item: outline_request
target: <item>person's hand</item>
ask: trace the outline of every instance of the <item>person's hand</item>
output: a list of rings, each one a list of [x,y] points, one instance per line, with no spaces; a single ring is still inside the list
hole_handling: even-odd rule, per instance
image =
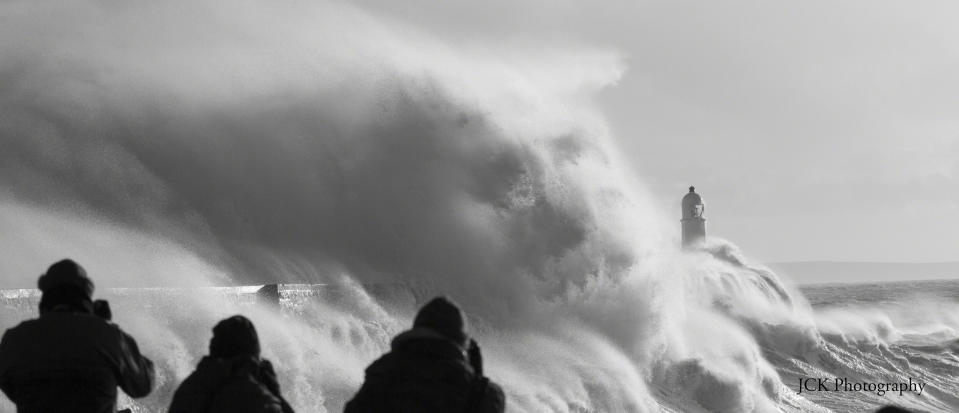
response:
[[[474,371],[477,376],[483,376],[483,364],[481,352],[476,340],[470,339],[469,347],[467,351],[468,359],[470,364]]]
[[[95,300],[93,303],[93,314],[105,320],[110,321],[112,318],[112,312],[110,308],[109,303],[105,300]]]

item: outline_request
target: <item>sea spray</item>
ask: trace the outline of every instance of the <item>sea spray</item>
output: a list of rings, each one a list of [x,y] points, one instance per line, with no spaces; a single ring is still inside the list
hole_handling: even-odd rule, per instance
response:
[[[5,281],[14,287],[32,287],[38,270],[64,253],[85,264],[101,287],[193,287],[193,292],[155,290],[139,297],[110,294],[117,322],[135,336],[158,365],[158,388],[147,400],[121,402],[142,411],[162,411],[176,386],[204,353],[214,321],[238,312],[247,314],[260,330],[265,356],[275,362],[283,389],[299,412],[338,411],[359,385],[366,365],[389,347],[390,337],[407,327],[417,304],[434,294],[450,294],[470,313],[493,379],[504,384],[511,412],[619,412],[673,410],[753,411],[802,410],[778,377],[806,368],[846,368],[864,359],[824,337],[808,304],[775,274],[750,263],[724,241],[690,253],[678,250],[672,212],[658,211],[644,189],[627,175],[590,96],[617,81],[624,64],[614,52],[578,47],[562,53],[522,50],[501,53],[441,40],[353,6],[334,2],[208,1],[112,5],[80,0],[48,5],[2,5],[0,11],[18,16],[0,27],[0,78],[6,79],[0,101],[0,240],[21,252],[0,259]],[[242,303],[225,296],[208,296],[201,286],[274,283],[321,285],[320,292],[285,290],[280,306]],[[9,324],[34,315],[20,306],[2,318]]]

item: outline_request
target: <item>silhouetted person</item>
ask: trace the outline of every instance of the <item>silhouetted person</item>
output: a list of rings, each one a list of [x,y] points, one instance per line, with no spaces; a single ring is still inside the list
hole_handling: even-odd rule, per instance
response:
[[[897,406],[889,405],[890,406],[885,406],[876,411],[875,413],[910,413],[912,412],[908,410]]]
[[[481,355],[478,345],[466,335],[464,316],[455,304],[444,297],[438,297],[426,304],[417,315],[412,329],[397,335],[391,343],[391,351],[372,363],[366,370],[365,382],[355,396],[345,407],[345,413],[428,413],[432,412],[469,413],[502,413],[505,409],[505,397],[501,388],[483,375]]]
[[[270,362],[260,358],[260,347],[257,333],[251,321],[241,315],[236,315],[219,322],[213,329],[213,336],[209,345],[209,355],[202,359],[193,373],[185,379],[176,391],[168,413],[293,413],[293,409],[281,396],[275,372]]]
[[[42,293],[39,318],[22,322],[17,326],[6,331],[0,343],[0,388],[16,405],[19,413],[39,412],[116,413],[117,385],[128,395],[135,398],[146,396],[153,388],[154,371],[152,362],[140,354],[137,342],[109,320],[110,310],[105,300],[91,301],[94,285],[83,268],[71,260],[62,260],[52,265],[38,280],[38,286]]]

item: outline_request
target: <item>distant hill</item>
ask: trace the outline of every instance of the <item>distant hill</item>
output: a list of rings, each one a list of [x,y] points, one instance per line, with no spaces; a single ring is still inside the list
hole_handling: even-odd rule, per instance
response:
[[[782,274],[800,284],[827,283],[848,283],[881,282],[910,280],[959,278],[959,262],[910,263],[817,261],[807,261],[803,262],[782,262],[765,264],[778,274]]]

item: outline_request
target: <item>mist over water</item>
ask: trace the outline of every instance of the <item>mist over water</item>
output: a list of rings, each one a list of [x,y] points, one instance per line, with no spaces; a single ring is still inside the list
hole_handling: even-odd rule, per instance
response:
[[[813,312],[803,297],[768,270],[752,265],[728,242],[713,239],[699,251],[684,254],[677,248],[674,211],[659,211],[620,160],[590,96],[615,83],[624,68],[614,52],[557,44],[531,50],[507,45],[455,44],[340,2],[245,2],[114,3],[71,1],[53,4],[5,3],[0,12],[0,241],[4,246],[0,281],[8,288],[31,288],[47,264],[68,255],[86,266],[103,296],[112,300],[116,319],[159,365],[159,390],[134,408],[161,412],[175,387],[204,353],[214,321],[240,311],[250,316],[295,408],[307,412],[338,411],[360,384],[364,367],[388,348],[390,336],[408,327],[419,300],[446,293],[462,304],[483,347],[488,374],[505,387],[512,412],[754,411],[807,410],[817,407],[796,395],[779,375],[791,360],[834,360],[821,330],[855,340],[851,323]],[[334,293],[315,297],[288,292],[279,308],[239,302],[235,296],[169,288],[270,283],[326,283]],[[146,298],[103,287],[165,287]],[[23,308],[3,314],[4,326],[33,315]]]

